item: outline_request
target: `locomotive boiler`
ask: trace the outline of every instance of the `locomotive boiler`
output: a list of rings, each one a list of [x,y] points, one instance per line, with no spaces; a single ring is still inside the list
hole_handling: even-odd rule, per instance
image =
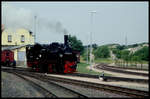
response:
[[[32,46],[27,46],[26,48],[27,62],[27,66],[32,68],[32,70],[43,72],[58,73],[72,73],[76,71],[78,59],[77,57],[79,56],[78,53],[73,50],[72,49],[68,41],[68,35],[64,35],[64,43],[60,43],[54,42],[50,44],[36,44]]]

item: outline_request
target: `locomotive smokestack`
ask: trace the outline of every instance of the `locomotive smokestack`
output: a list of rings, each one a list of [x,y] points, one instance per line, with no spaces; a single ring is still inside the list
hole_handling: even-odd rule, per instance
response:
[[[72,54],[72,50],[69,46],[69,39],[68,38],[69,36],[65,34],[64,36],[64,40],[65,52],[64,54],[71,55]]]
[[[68,35],[64,35],[64,45],[68,46]]]

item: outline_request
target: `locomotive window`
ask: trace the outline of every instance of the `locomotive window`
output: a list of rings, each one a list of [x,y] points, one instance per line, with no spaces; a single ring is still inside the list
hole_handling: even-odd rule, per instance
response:
[[[21,42],[24,42],[25,40],[25,36],[23,35],[21,35]]]
[[[12,35],[8,35],[8,42],[12,42]]]

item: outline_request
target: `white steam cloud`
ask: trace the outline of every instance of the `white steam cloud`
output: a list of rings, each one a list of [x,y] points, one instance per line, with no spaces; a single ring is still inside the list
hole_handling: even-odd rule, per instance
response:
[[[7,30],[7,28],[12,28],[10,29],[15,30],[19,28],[24,28],[28,30],[32,30],[30,31],[34,32],[34,26],[35,22],[34,17],[35,16],[34,12],[29,9],[22,8],[18,8],[14,6],[8,4],[4,4],[3,2],[2,7],[2,24],[4,24],[4,26]],[[68,33],[67,29],[65,29],[60,21],[51,21],[47,19],[43,18],[37,16],[36,21],[36,31],[40,30],[40,32],[42,32],[41,30],[43,29],[47,31],[47,32],[54,33],[61,33],[66,34]]]
[[[37,19],[37,23],[38,27],[37,25],[38,29],[43,29],[48,30],[48,32],[56,33],[60,33],[67,34],[68,33],[67,29],[63,27],[62,23],[59,21],[53,21],[43,18],[39,18]]]
[[[14,30],[18,29],[19,28],[24,28],[29,30],[33,30],[33,22],[34,18],[31,10],[22,8],[17,8],[13,6],[7,4],[3,4],[2,7],[2,25],[3,23],[5,28],[10,28]]]

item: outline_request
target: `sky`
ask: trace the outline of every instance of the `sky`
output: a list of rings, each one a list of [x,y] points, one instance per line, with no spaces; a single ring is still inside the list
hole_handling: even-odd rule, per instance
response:
[[[148,42],[149,31],[148,27],[149,23],[148,16],[148,9],[149,5],[148,2],[121,2],[94,2],[38,2],[12,2],[2,2],[2,23],[5,27],[10,28],[18,28],[22,27],[30,30],[35,32],[36,38],[36,42],[44,44],[55,42],[64,42],[64,34],[69,34],[77,37],[77,39],[81,40],[84,45],[90,44],[92,37],[92,43],[95,43],[99,45],[109,44],[116,43],[121,45],[126,44],[125,40],[127,37],[127,45],[133,44],[137,43]],[[90,11],[96,11],[96,13],[91,14]]]

